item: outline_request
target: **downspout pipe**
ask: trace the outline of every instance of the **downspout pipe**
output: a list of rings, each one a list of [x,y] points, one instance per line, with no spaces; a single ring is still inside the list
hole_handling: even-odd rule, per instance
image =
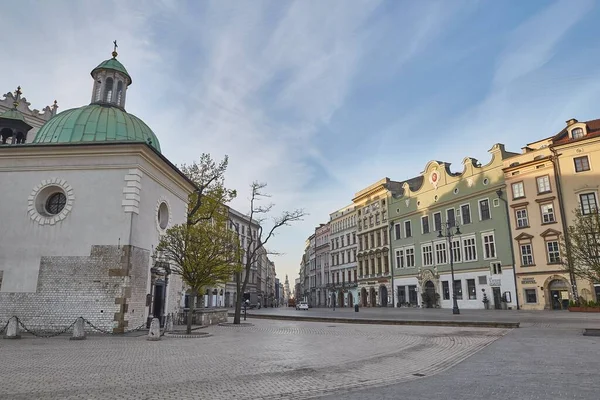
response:
[[[395,296],[395,291],[396,291],[394,283],[394,261],[395,257],[393,252],[392,241],[392,232],[394,224],[395,223],[391,220],[390,220],[388,233],[389,231],[389,249],[390,255],[391,275],[392,297],[392,307],[394,308],[396,307]]]
[[[519,301],[516,271],[516,265],[514,247],[512,235],[511,233],[512,231],[510,219],[511,217],[510,213],[507,199],[504,199],[503,192],[502,188],[499,188],[496,192],[498,198],[504,202],[507,221],[508,231],[508,237],[510,246],[512,265],[513,263],[513,276],[515,287],[515,293],[517,310],[521,309]]]
[[[566,215],[563,196],[560,167],[558,163],[558,159],[559,155],[557,151],[554,147],[549,147],[553,155],[550,158],[553,165],[555,181],[556,183],[559,208],[561,216],[561,223],[563,231],[563,235],[565,235],[565,240],[567,255],[567,268],[569,272],[569,276],[572,289],[573,300],[577,302],[579,298],[578,294],[577,285],[571,262],[571,248],[569,240],[568,225],[566,219]]]

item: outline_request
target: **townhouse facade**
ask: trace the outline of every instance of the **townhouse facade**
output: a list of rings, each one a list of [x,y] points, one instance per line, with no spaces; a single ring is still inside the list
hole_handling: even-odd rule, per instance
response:
[[[451,172],[449,163],[430,161],[420,175],[402,183],[400,193],[390,196],[388,211],[392,225],[391,234],[392,251],[394,263],[395,306],[411,306],[453,308],[452,297],[455,293],[459,308],[477,309],[486,307],[485,298],[489,306],[496,308],[517,308],[509,225],[507,221],[507,209],[504,205],[502,195],[505,189],[503,160],[515,154],[506,152],[503,145],[495,144],[490,151],[492,159],[487,165],[481,165],[475,158],[464,158],[462,172]],[[454,270],[454,282],[451,278],[451,263]]]
[[[358,296],[358,281],[357,260],[358,248],[357,225],[357,213],[354,204],[351,204],[330,214],[330,276],[327,283],[329,293],[328,306],[347,307],[351,307],[357,302]]]
[[[353,204],[356,209],[358,250],[357,254],[358,266],[358,290],[359,304],[365,307],[385,307],[393,305],[392,297],[392,283],[389,247],[388,216],[388,198],[391,193],[397,193],[400,189],[400,182],[393,181],[388,178],[384,178],[358,192],[353,199]]]
[[[329,274],[329,250],[330,224],[321,224],[315,231],[315,243],[316,283],[316,302],[315,306],[319,307],[327,305],[327,286]]]

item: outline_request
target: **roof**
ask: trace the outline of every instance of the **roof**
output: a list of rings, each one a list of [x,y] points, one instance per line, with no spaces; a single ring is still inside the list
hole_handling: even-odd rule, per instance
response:
[[[114,70],[119,72],[125,75],[128,79],[128,87],[132,83],[132,79],[125,68],[115,57],[104,61],[91,71],[92,78],[95,72],[100,69]]]
[[[0,113],[0,118],[5,119],[11,120],[18,121],[24,124],[29,130],[33,127],[25,121],[23,114],[19,111],[15,109],[10,109],[1,114]]]
[[[37,133],[33,143],[45,144],[50,143],[109,142],[113,141],[130,142],[140,142],[147,143],[159,152],[161,151],[159,141],[151,129],[139,118],[117,107],[107,105],[92,104],[78,108],[70,109],[58,114],[41,127]]]
[[[600,136],[600,119],[593,120],[582,122],[587,126],[588,130],[587,134],[584,137],[576,139],[572,139],[566,134],[568,127],[566,127],[553,137],[554,139],[552,145],[558,145],[576,141],[581,140],[588,139],[594,137]]]

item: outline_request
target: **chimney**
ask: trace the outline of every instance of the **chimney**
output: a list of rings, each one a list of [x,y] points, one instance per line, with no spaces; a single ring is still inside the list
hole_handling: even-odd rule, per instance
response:
[[[572,125],[578,122],[578,120],[573,118],[570,119],[566,121],[567,125],[567,127]]]

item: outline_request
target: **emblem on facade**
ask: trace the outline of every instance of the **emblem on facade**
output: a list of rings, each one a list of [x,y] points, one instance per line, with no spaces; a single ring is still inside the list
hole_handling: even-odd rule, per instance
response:
[[[406,207],[408,207],[410,203],[410,199],[406,199],[405,201]]]
[[[473,179],[471,178],[467,178],[467,183],[468,187],[472,187],[473,185]]]
[[[431,172],[429,177],[429,181],[435,189],[437,189],[439,182],[440,176],[439,171],[435,170]]]

